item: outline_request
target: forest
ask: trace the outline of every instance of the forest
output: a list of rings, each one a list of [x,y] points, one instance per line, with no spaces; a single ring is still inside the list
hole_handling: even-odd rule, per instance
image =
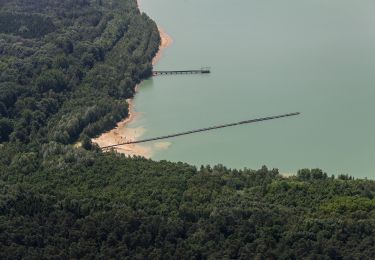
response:
[[[1,39],[0,44],[0,117],[0,140],[35,145],[52,141],[68,144],[92,137],[106,130],[113,128],[118,121],[128,115],[126,99],[134,96],[134,86],[152,73],[151,60],[159,48],[160,38],[155,23],[144,14],[140,13],[134,1],[43,0],[39,1],[17,0],[17,1],[1,1],[0,24]]]
[[[333,176],[319,169],[301,169],[295,176],[285,177],[275,169],[229,169],[222,165],[195,167],[182,162],[154,161],[140,157],[127,157],[114,151],[103,153],[90,139],[111,128],[128,114],[127,98],[133,97],[137,83],[150,76],[152,69],[151,61],[158,49],[160,38],[156,24],[145,14],[139,11],[135,0],[0,0],[0,259],[258,259],[375,259],[375,181],[356,179],[347,175]]]

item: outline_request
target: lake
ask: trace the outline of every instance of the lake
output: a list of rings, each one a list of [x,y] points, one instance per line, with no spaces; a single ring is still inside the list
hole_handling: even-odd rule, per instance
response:
[[[266,116],[295,112],[301,112],[301,116],[218,130],[171,139],[160,149],[154,149],[152,159],[159,160],[183,161],[196,165],[216,164],[220,163],[233,168],[259,168],[263,165],[279,169],[282,174],[294,173],[301,168],[321,168],[329,174],[348,174],[358,177],[375,178],[375,119],[373,115],[375,95],[375,2],[368,0],[359,1],[339,0],[269,0],[235,0],[231,1],[217,0],[141,0],[141,10],[146,13],[173,38],[173,44],[164,51],[162,58],[155,66],[156,70],[198,69],[210,65],[212,73],[208,75],[157,76],[142,83],[134,100],[135,109],[139,116],[128,127],[142,127],[146,130],[142,138],[146,138],[215,125]]]

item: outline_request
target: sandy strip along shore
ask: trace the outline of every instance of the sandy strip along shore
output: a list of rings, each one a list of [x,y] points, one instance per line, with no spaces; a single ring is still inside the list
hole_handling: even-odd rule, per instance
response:
[[[98,137],[92,140],[93,143],[97,143],[100,147],[108,146],[114,144],[130,141],[136,140],[144,134],[145,130],[143,127],[133,128],[127,127],[129,123],[136,119],[139,115],[134,111],[134,105],[132,99],[128,99],[127,101],[129,105],[129,116],[125,119],[119,122],[115,128],[108,132],[104,133]],[[154,149],[160,150],[161,149],[166,149],[171,144],[168,142],[159,142],[151,146],[147,146],[136,144],[122,146],[114,148],[116,151],[131,156],[135,155],[150,158]],[[161,43],[159,47],[159,50],[153,59],[152,64],[154,65],[158,62],[162,55],[163,50],[172,44],[172,39],[163,29],[159,27],[159,31],[161,40]],[[136,86],[135,90],[137,91],[139,86]]]

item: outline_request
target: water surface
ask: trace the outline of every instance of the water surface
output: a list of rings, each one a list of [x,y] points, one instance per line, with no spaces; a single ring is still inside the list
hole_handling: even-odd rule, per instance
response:
[[[277,168],[284,173],[292,173],[303,167],[319,167],[331,174],[347,173],[359,177],[375,178],[375,119],[373,115],[375,95],[375,2],[371,0],[285,0],[235,0],[231,1],[217,0],[141,0],[141,9],[151,17],[173,37],[173,45],[167,49],[155,69],[193,69],[211,65],[212,75],[159,76],[144,82],[135,98],[135,110],[141,114],[131,127],[143,126],[146,130],[145,138],[214,125],[265,116],[301,111],[302,116],[225,129],[171,139],[169,148],[154,150],[153,159],[189,162],[196,165],[221,163],[230,167],[258,168],[264,165]]]

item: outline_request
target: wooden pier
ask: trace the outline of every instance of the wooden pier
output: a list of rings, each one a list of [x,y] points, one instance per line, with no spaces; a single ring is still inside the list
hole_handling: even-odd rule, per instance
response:
[[[173,134],[157,137],[140,140],[126,142],[102,147],[102,149],[108,149],[113,148],[119,146],[133,144],[148,142],[165,139],[167,139],[180,136],[193,134],[195,133],[209,131],[221,128],[223,128],[240,125],[253,123],[277,119],[289,117],[296,116],[300,115],[299,111],[294,113],[292,113],[274,116],[260,118],[247,120],[234,123],[225,124],[221,125],[218,125],[210,127],[193,130],[179,133]]]
[[[188,74],[208,74],[211,72],[209,67],[203,67],[203,68],[195,70],[183,70],[159,71],[153,71],[152,75],[154,76],[161,75],[171,75]]]

